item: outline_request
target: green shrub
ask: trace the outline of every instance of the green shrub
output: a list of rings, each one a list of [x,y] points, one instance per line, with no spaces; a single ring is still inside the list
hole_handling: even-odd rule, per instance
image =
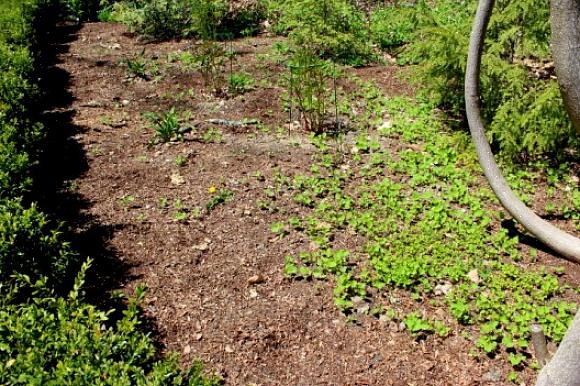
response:
[[[82,21],[92,19],[96,16],[101,4],[101,0],[62,0],[63,5],[68,15],[69,15],[78,21]]]
[[[392,6],[379,9],[371,14],[371,27],[372,39],[383,49],[391,51],[399,47],[412,41],[419,22],[419,12],[412,5]]]
[[[160,360],[157,356],[155,346],[150,336],[142,331],[138,303],[139,299],[130,299],[127,308],[119,320],[113,321],[110,317],[113,311],[103,312],[81,300],[81,289],[88,264],[85,264],[77,278],[74,288],[65,298],[50,296],[40,282],[36,284],[37,294],[42,294],[26,304],[10,304],[4,300],[0,301],[0,384],[107,385],[172,385],[211,386],[219,384],[217,379],[203,377],[198,363],[187,372],[181,371],[175,356]]]
[[[549,60],[549,12],[547,2],[500,0],[497,5],[490,23],[486,48],[482,61],[481,89],[484,115],[492,145],[499,149],[504,157],[516,160],[521,160],[561,151],[570,145],[577,146],[579,142],[567,116],[556,83],[550,79],[550,68],[544,64]],[[419,1],[415,7],[388,8],[375,14],[375,37],[385,49],[400,44],[407,44],[398,59],[402,62],[418,63],[416,77],[423,88],[423,92],[438,105],[455,116],[464,116],[463,84],[471,24],[477,3],[473,0],[454,1],[440,0],[430,7]],[[392,16],[393,23],[383,20],[384,16]],[[539,75],[537,69],[549,68]]]
[[[42,126],[30,119],[37,113],[30,107],[36,105],[41,97],[36,84],[35,64],[37,55],[32,51],[36,44],[36,34],[33,24],[38,12],[35,2],[31,1],[18,2],[10,0],[0,4],[0,24],[7,26],[0,33],[0,198],[12,197],[26,193],[30,186],[30,170],[34,163],[42,135]]]
[[[0,42],[0,119],[7,121],[19,118],[25,115],[27,109],[31,104],[32,98],[36,96],[37,92],[35,85],[30,80],[34,64],[29,52],[28,47],[24,46],[12,45]]]
[[[123,1],[121,2],[116,2],[103,6],[99,13],[99,20],[106,22],[116,22],[124,24],[133,30],[137,30],[139,26],[143,24],[143,7],[139,2],[129,1]]]
[[[315,52],[322,58],[330,58],[349,65],[364,65],[376,59],[372,46],[369,40],[369,33],[365,19],[362,13],[345,0],[279,0],[273,2],[270,8],[270,12],[275,23],[274,31],[280,34],[288,34],[293,44],[294,49],[307,48]]]
[[[31,163],[29,155],[25,151],[18,149],[15,143],[11,140],[9,133],[15,129],[7,124],[2,124],[0,135],[0,199],[22,195],[28,191],[32,182],[29,175]]]
[[[106,6],[100,17],[108,21],[115,21],[127,24],[141,34],[158,39],[167,39],[187,37],[193,36],[208,40],[218,40],[229,39],[240,36],[253,35],[259,31],[259,24],[265,17],[265,7],[263,1],[259,0],[235,7],[224,0],[141,0],[139,1],[125,1]]]
[[[27,275],[33,282],[43,277],[49,278],[49,284],[53,287],[59,286],[65,282],[66,274],[70,272],[75,256],[71,251],[68,243],[64,242],[58,229],[51,224],[45,215],[38,210],[35,205],[25,208],[20,200],[2,200],[0,204],[0,283],[5,283],[11,281],[11,277],[18,274]]]
[[[138,26],[137,31],[142,34],[154,37],[158,39],[169,39],[183,37],[189,34],[189,22],[191,10],[191,1],[187,0],[152,0],[147,2],[143,9],[143,18],[142,23]]]

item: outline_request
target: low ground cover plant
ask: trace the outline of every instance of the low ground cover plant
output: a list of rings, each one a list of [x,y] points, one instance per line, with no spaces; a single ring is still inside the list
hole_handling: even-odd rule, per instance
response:
[[[500,213],[489,209],[495,199],[487,187],[482,186],[475,157],[464,134],[451,132],[433,117],[432,105],[414,103],[404,99],[381,99],[390,123],[375,131],[360,134],[350,146],[349,154],[342,154],[335,140],[318,139],[313,142],[318,148],[309,173],[278,177],[275,190],[291,197],[296,203],[309,209],[309,214],[272,225],[272,230],[282,237],[289,232],[299,233],[312,248],[286,258],[285,273],[289,278],[332,281],[334,288],[335,303],[344,313],[355,317],[362,313],[377,315],[391,310],[386,317],[404,324],[411,333],[447,335],[450,331],[450,319],[462,325],[474,345],[484,354],[503,356],[516,370],[533,364],[528,346],[530,322],[540,322],[553,342],[561,340],[577,306],[564,300],[567,287],[559,282],[557,272],[543,267],[521,267],[522,258],[517,239],[495,225],[502,219]],[[364,245],[351,249],[344,249],[341,235],[357,235]],[[450,318],[426,314],[422,305],[426,302],[432,307],[446,309]],[[419,311],[405,312],[396,299],[404,293]],[[386,149],[382,142],[395,139],[402,145],[397,152]],[[579,190],[571,183],[567,189]]]

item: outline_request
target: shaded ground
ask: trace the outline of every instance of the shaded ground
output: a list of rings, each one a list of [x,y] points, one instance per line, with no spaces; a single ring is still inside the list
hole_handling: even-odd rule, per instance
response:
[[[93,295],[113,286],[130,293],[139,284],[149,288],[144,306],[159,332],[159,339],[165,350],[181,352],[184,365],[198,358],[223,376],[227,385],[461,385],[502,384],[501,375],[510,369],[494,359],[477,359],[470,355],[471,343],[456,333],[445,339],[434,336],[418,341],[396,325],[369,317],[350,324],[334,305],[331,286],[283,279],[284,256],[309,247],[303,241],[289,237],[279,241],[270,230],[271,224],[288,216],[283,211],[300,211],[297,207],[280,205],[282,212],[259,209],[267,183],[275,173],[309,169],[312,150],[306,134],[283,127],[287,117],[279,102],[285,90],[277,80],[284,67],[263,59],[273,41],[260,37],[233,43],[239,54],[237,68],[252,74],[256,87],[246,94],[230,99],[218,99],[204,92],[201,75],[167,60],[169,53],[190,48],[190,41],[149,44],[141,43],[118,24],[85,24],[76,34],[68,52],[62,54],[60,68],[69,73],[74,125],[79,129],[73,138],[85,151],[88,167],[81,178],[69,181],[68,190],[88,202],[76,224],[78,234],[97,223],[106,246],[96,259],[108,258],[108,264],[97,263],[99,273],[92,290]],[[166,111],[171,107],[191,112],[191,120],[197,122],[212,119],[256,119],[263,123],[239,128],[220,127],[208,133],[205,126],[186,134],[185,142],[150,145],[154,130],[141,113],[151,111]],[[401,80],[396,67],[375,67],[355,71],[360,78],[371,79],[388,95],[410,94],[412,90]],[[131,76],[122,61],[128,58],[142,59],[159,70],[150,81]],[[208,212],[206,205],[215,195],[213,188],[231,190],[235,197]],[[541,253],[540,258],[553,263],[553,258]]]

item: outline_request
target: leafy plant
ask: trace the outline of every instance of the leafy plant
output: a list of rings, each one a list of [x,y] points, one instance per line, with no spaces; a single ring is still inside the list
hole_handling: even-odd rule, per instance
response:
[[[206,143],[221,143],[223,140],[223,136],[221,130],[216,128],[209,128],[203,133],[202,138],[202,140]]]
[[[100,0],[61,0],[68,14],[72,17],[78,22],[91,19],[96,15],[99,9],[100,5]]]
[[[240,95],[250,90],[253,83],[253,79],[250,75],[243,73],[232,73],[228,78],[228,93],[231,95]]]
[[[371,33],[372,39],[378,43],[380,47],[388,51],[395,52],[400,47],[412,42],[414,35],[419,23],[419,12],[414,8],[424,6],[424,1],[419,1],[417,5],[409,4],[401,4],[388,6],[374,11],[371,16]]]
[[[426,333],[430,333],[434,331],[433,325],[429,322],[423,319],[416,311],[407,315],[403,320],[403,322],[406,328],[410,332],[414,335],[422,332]]]
[[[335,103],[333,90],[330,86],[334,86],[332,79],[337,76],[333,71],[334,67],[328,62],[320,59],[313,55],[311,51],[305,49],[299,51],[293,55],[289,63],[288,92],[288,100],[289,108],[296,106],[300,114],[300,119],[303,127],[317,133],[324,131],[332,108]]]
[[[126,59],[124,62],[125,65],[130,74],[137,77],[147,80],[149,79],[146,69],[146,63],[141,59]]]
[[[169,39],[187,36],[190,26],[191,0],[149,0],[144,2],[137,8],[143,17],[133,19],[138,22],[136,28],[138,33],[160,39]]]
[[[549,64],[549,14],[547,2],[539,3],[529,0],[516,2],[499,1],[490,23],[486,49],[483,58],[481,87],[484,117],[489,126],[488,133],[494,146],[500,149],[505,159],[523,161],[552,153],[560,153],[569,146],[578,146],[579,139],[566,114],[556,82],[552,79],[553,69]],[[425,6],[424,1],[405,8],[389,7],[386,12],[410,22],[405,25],[405,35],[414,37],[401,44],[408,43],[399,57],[399,61],[418,63],[416,74],[417,80],[423,87],[424,93],[452,115],[463,116],[463,83],[468,41],[472,18],[477,2],[473,0],[459,1],[442,0],[431,6]],[[400,30],[400,23],[389,24],[381,22],[380,12],[377,17],[377,36],[396,36]]]
[[[66,282],[66,277],[76,265],[77,258],[68,245],[63,239],[57,226],[51,225],[46,215],[40,212],[35,205],[26,208],[20,200],[5,200],[0,202],[0,283],[4,285],[12,281],[13,275],[27,275],[29,280],[36,281],[43,277],[49,278],[48,285],[54,288],[65,286]]]
[[[177,155],[174,160],[174,164],[178,167],[182,167],[186,165],[187,163],[187,157],[186,157],[182,155]]]
[[[213,94],[217,96],[222,96],[225,91],[225,87],[226,83],[224,74],[226,61],[228,53],[227,52],[222,44],[210,41],[202,41],[196,48],[194,56],[195,60],[203,79],[205,87],[210,89]]]
[[[210,211],[214,210],[216,207],[230,200],[234,197],[234,192],[228,189],[221,189],[207,202],[206,207],[207,210]]]
[[[174,107],[173,106],[170,110],[162,114],[154,113],[146,113],[145,116],[154,126],[155,134],[155,140],[159,142],[167,142],[175,139],[180,140],[183,135],[180,131],[180,119]]]
[[[0,346],[0,384],[30,383],[90,385],[108,384],[114,379],[117,384],[147,385],[151,384],[174,385],[216,386],[220,381],[215,377],[206,377],[201,374],[201,364],[195,363],[188,372],[180,370],[176,355],[160,360],[156,358],[154,343],[149,335],[141,331],[141,321],[139,303],[143,298],[142,290],[137,290],[137,298],[129,298],[127,307],[118,321],[110,321],[110,315],[114,310],[102,311],[82,301],[82,287],[89,264],[85,263],[77,276],[74,287],[66,297],[53,297],[41,282],[34,284],[36,294],[46,293],[48,296],[37,296],[31,302],[22,304],[10,304],[3,299],[0,303]]]
[[[259,29],[259,23],[265,18],[265,9],[264,2],[260,1],[232,6],[223,0],[125,0],[106,5],[100,16],[108,21],[117,21],[127,24],[139,33],[153,38],[163,40],[187,37],[196,37],[206,40],[216,40],[229,39],[239,36],[248,36],[257,33]]]

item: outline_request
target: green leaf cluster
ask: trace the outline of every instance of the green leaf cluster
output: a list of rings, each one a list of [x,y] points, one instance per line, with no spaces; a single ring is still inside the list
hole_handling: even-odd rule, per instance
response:
[[[117,320],[112,318],[112,311],[104,312],[82,301],[81,288],[89,265],[85,264],[78,275],[74,287],[66,297],[54,297],[41,283],[31,284],[36,290],[31,300],[24,304],[11,304],[4,299],[0,302],[0,383],[38,385],[50,384],[61,385],[167,385],[215,386],[219,384],[218,379],[202,377],[200,364],[196,364],[187,372],[181,371],[175,355],[161,360],[157,357],[154,342],[148,334],[141,331],[140,313],[137,299],[129,299],[127,308]]]
[[[125,23],[141,34],[157,39],[165,40],[174,38],[195,37],[207,40],[219,40],[230,39],[241,36],[249,36],[254,35],[260,30],[260,23],[264,20],[266,13],[266,7],[264,1],[257,1],[235,7],[225,0],[126,0],[106,5],[101,12],[101,19]]]

